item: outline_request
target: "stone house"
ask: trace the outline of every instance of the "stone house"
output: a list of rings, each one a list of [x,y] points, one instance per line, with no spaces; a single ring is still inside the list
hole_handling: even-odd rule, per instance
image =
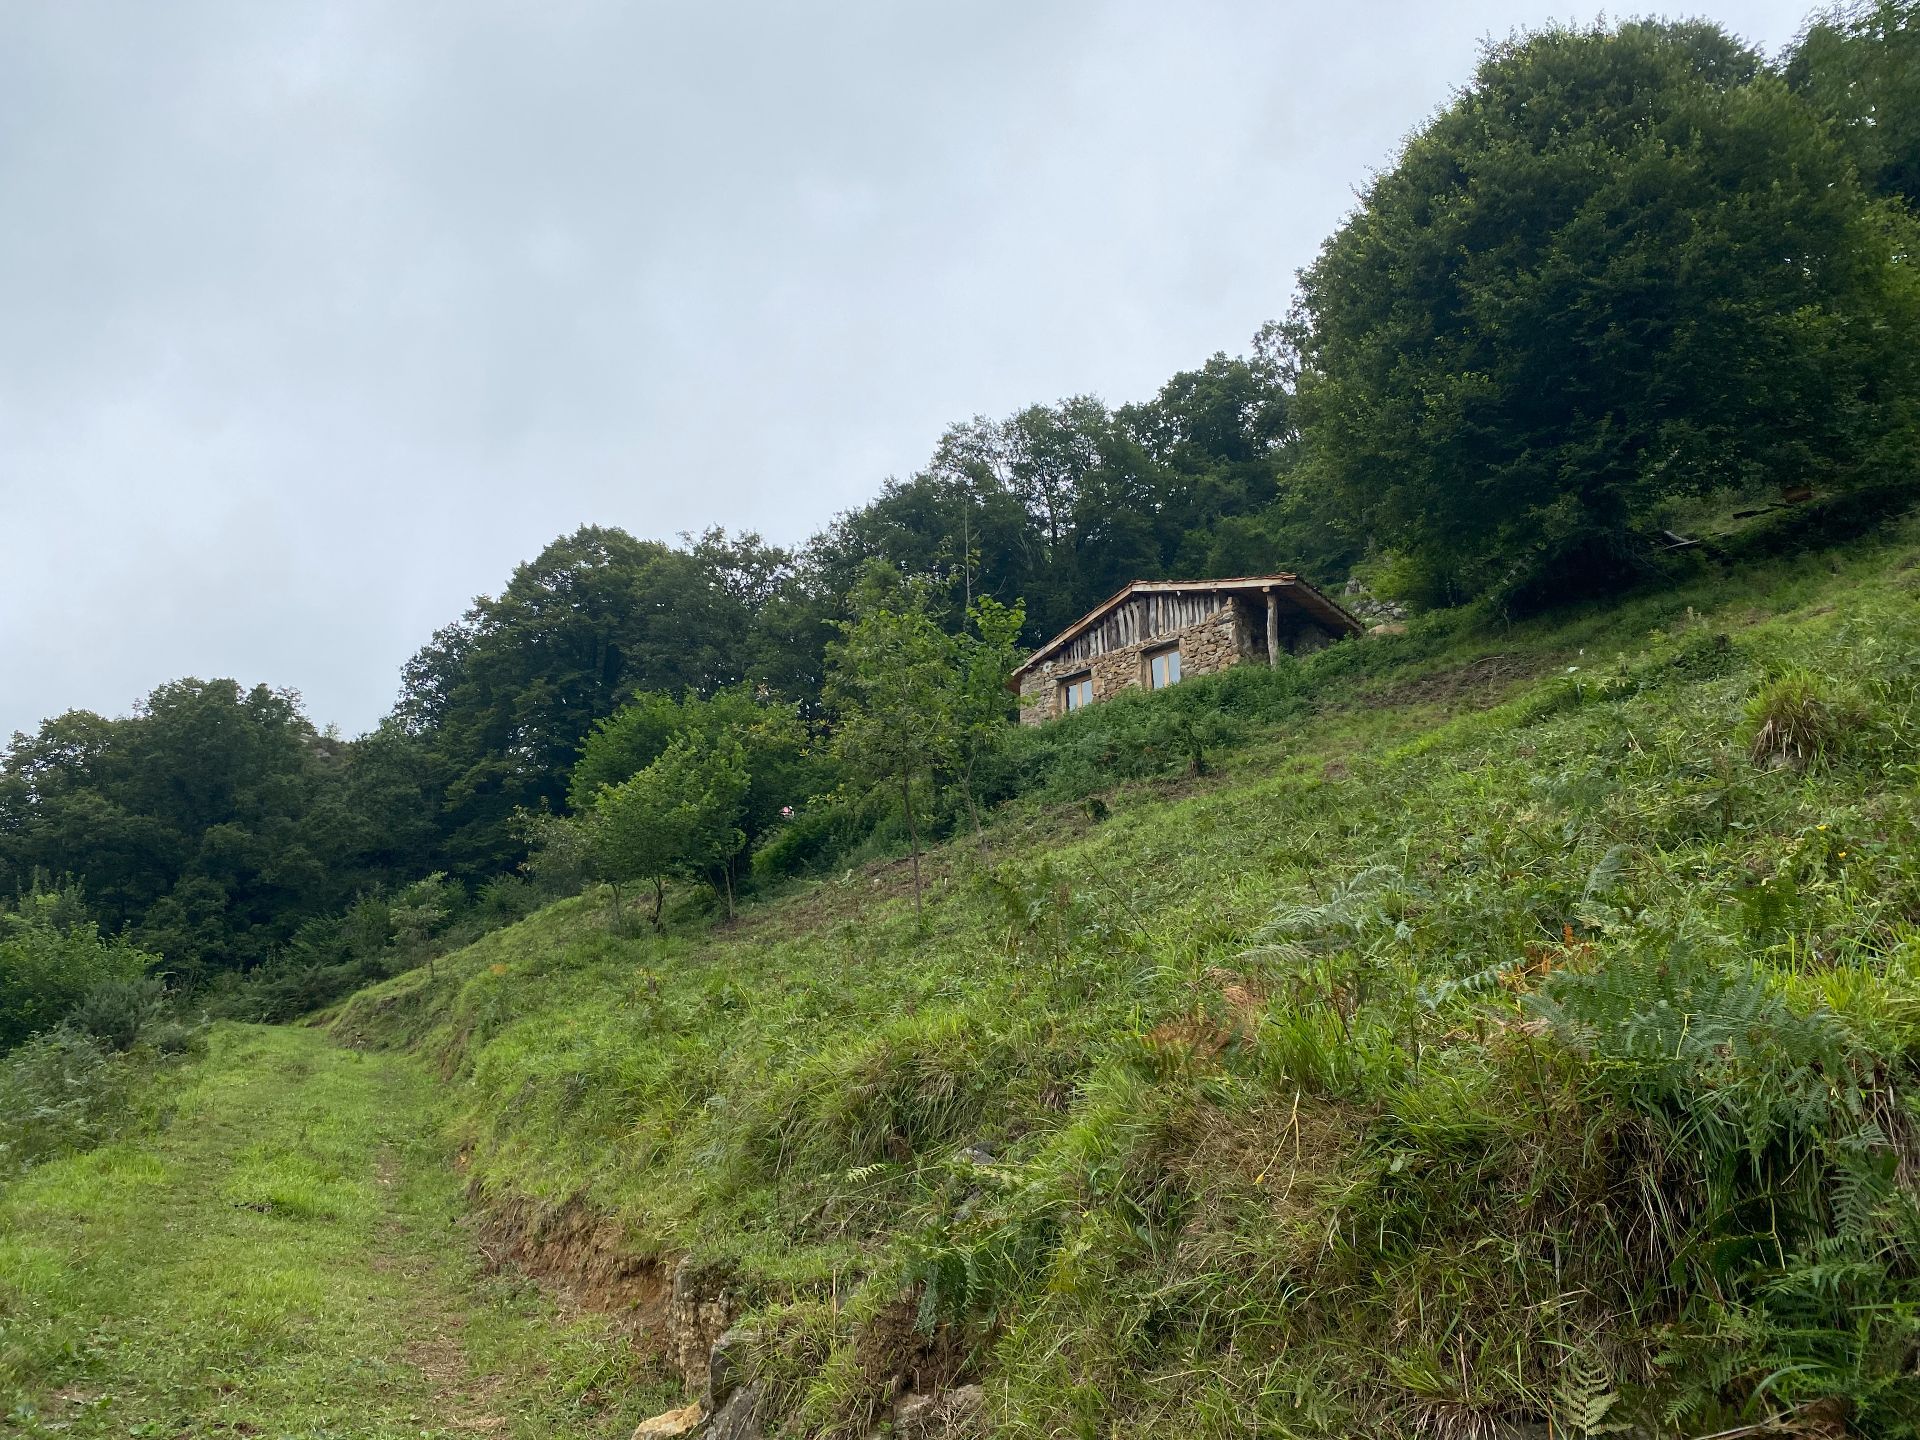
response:
[[[1304,653],[1364,630],[1359,620],[1294,574],[1284,574],[1199,581],[1134,581],[1033,652],[1008,682],[1020,694],[1022,722],[1036,725],[1133,687],[1163,688],[1187,677],[1213,673],[1244,662],[1274,664],[1281,653]]]

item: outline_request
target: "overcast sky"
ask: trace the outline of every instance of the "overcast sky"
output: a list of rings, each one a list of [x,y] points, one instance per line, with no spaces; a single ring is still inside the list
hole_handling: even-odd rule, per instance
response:
[[[1542,3],[1054,3],[493,3],[0,0],[0,736],[72,707],[122,714],[154,685],[189,673],[299,688],[315,721],[363,731],[392,704],[405,657],[554,536],[593,521],[660,538],[717,523],[793,544],[925,460],[947,422],[1083,392],[1133,400],[1215,351],[1242,352],[1374,168],[1469,75],[1480,39],[1576,12]],[[1706,13],[1771,52],[1793,37],[1802,4],[1719,0]]]

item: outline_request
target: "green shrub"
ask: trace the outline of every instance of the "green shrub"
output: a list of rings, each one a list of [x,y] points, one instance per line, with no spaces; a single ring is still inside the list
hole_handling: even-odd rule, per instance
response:
[[[1132,690],[1049,723],[1012,729],[980,763],[975,776],[981,800],[992,805],[1026,794],[1050,801],[1077,801],[1126,781],[1205,772],[1215,752],[1243,743],[1256,719],[1269,724],[1300,712],[1306,705],[1299,667],[1290,659],[1279,667],[1239,666],[1217,675],[1198,677],[1164,691]]]
[[[131,1119],[130,1097],[134,1071],[127,1060],[88,1034],[58,1029],[29,1040],[0,1061],[0,1174],[13,1173],[53,1156],[90,1148],[116,1135]]]
[[[207,1028],[205,1024],[194,1024],[177,1018],[163,1017],[147,1027],[141,1037],[141,1043],[149,1047],[160,1057],[171,1058],[204,1055],[208,1049]]]
[[[166,986],[157,978],[142,977],[130,979],[111,979],[96,985],[67,1016],[67,1024],[75,1030],[90,1036],[114,1051],[123,1052],[130,1049],[163,1014],[166,1000]]]
[[[32,1035],[53,1028],[96,987],[111,981],[132,981],[144,974],[157,959],[117,939],[103,939],[92,922],[71,919],[68,903],[58,894],[29,895],[16,914],[0,913],[0,1051],[20,1043]]]
[[[520,875],[502,875],[494,877],[481,886],[477,898],[477,909],[488,928],[499,928],[523,918],[539,906],[543,898],[529,876]]]
[[[264,964],[201,997],[210,1012],[221,1018],[270,1023],[287,1023],[306,1016],[396,972],[391,952],[381,952],[362,958],[345,957],[327,961],[315,960],[310,952],[291,949],[273,957]]]
[[[821,799],[805,807],[779,828],[770,833],[752,853],[751,870],[755,880],[765,883],[782,878],[825,872],[854,849],[871,830],[873,821],[868,809],[832,799]]]

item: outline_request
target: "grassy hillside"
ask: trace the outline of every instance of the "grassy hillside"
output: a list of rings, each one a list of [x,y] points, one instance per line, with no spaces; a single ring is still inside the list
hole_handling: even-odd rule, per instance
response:
[[[990,1419],[1006,1435],[1385,1435],[1817,1433],[1844,1413],[1861,1434],[1909,1435],[1920,1421],[1920,1215],[1913,1202],[1919,1029],[1920,537],[1910,525],[1854,550],[1755,567],[1614,608],[1506,630],[1429,627],[1340,649],[1286,680],[1226,677],[1182,687],[1188,706],[1231,700],[1207,775],[1007,807],[985,835],[939,853],[924,929],[916,929],[900,866],[850,871],[714,928],[615,934],[604,894],[574,899],[353,999],[334,1028],[353,1043],[417,1049],[457,1082],[458,1125],[476,1193],[526,1222],[589,1213],[639,1257],[694,1256],[748,1314],[748,1358],[794,1434],[865,1433],[901,1388],[982,1380]],[[1155,697],[1069,719],[1045,743],[1088,775],[1125,772],[1127,730]]]

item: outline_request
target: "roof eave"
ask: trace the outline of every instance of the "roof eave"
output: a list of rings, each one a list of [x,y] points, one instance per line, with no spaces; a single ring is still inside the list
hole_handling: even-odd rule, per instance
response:
[[[1220,591],[1249,591],[1292,590],[1291,600],[1302,610],[1334,628],[1355,636],[1365,632],[1362,623],[1329,597],[1293,572],[1278,572],[1269,576],[1231,577],[1209,581],[1154,581],[1135,579],[1039,647],[1009,677],[1010,686],[1084,632],[1132,594],[1143,592]]]

